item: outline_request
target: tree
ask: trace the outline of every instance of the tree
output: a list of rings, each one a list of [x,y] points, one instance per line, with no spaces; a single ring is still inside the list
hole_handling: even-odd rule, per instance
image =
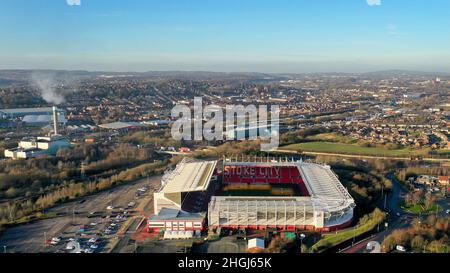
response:
[[[384,239],[382,244],[382,248],[385,252],[389,252],[393,250],[394,249],[396,245],[396,241],[394,237],[391,234]]]
[[[436,241],[432,241],[427,247],[427,250],[433,253],[444,253],[448,248],[448,246],[444,244],[439,241],[435,240]]]
[[[427,244],[426,240],[421,236],[420,235],[416,235],[412,240],[411,242],[411,246],[415,251],[420,250],[422,251]]]
[[[415,192],[412,194],[412,204],[416,205],[420,203],[422,199],[423,193],[423,192],[424,191],[420,190]]]
[[[426,222],[427,224],[428,225],[432,227],[433,225],[434,227],[437,221],[437,219],[435,215],[435,214],[430,214],[427,218]]]
[[[425,209],[429,210],[433,206],[434,202],[434,198],[431,194],[431,192],[430,194],[429,192],[425,194],[424,204],[425,208]]]
[[[413,199],[411,194],[409,192],[408,194],[406,194],[405,199],[405,203],[406,205],[410,205],[414,202],[412,202]]]

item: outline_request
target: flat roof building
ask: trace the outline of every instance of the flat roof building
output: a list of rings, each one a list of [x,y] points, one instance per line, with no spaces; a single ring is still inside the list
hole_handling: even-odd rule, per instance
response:
[[[4,109],[0,109],[0,118],[16,118],[23,117],[29,115],[52,115],[53,113],[53,107],[38,107],[36,108],[22,108]],[[57,109],[58,113],[66,114],[66,110],[61,109]]]

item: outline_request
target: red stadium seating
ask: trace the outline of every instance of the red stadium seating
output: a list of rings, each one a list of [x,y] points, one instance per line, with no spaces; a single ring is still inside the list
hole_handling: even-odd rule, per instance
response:
[[[223,176],[223,183],[227,184],[230,183],[266,183],[273,184],[277,183],[298,184],[304,184],[297,167],[292,166],[279,167],[263,166],[252,166],[248,167],[242,166],[243,167],[226,166]]]

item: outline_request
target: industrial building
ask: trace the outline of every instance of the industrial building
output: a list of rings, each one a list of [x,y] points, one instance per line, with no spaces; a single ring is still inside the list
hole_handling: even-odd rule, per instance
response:
[[[53,114],[53,107],[41,107],[39,108],[26,108],[4,109],[0,109],[0,118],[9,119],[24,118],[22,117],[29,116],[41,116],[43,115],[48,116],[52,116]],[[57,109],[57,111],[58,115],[65,116],[66,112],[64,109]]]
[[[23,139],[18,143],[18,147],[10,149],[6,149],[4,152],[4,156],[8,158],[19,159],[24,159],[36,157],[43,155],[56,155],[57,151],[63,148],[70,147],[70,143],[68,139],[58,134],[58,124],[59,126],[58,117],[59,113],[57,108],[53,106],[52,110],[53,116],[53,135],[49,136],[35,137],[28,137]]]
[[[142,129],[146,127],[146,125],[142,123],[138,122],[123,122],[117,121],[119,122],[115,122],[103,124],[98,125],[99,128],[108,131],[112,131],[124,134],[128,133],[129,131]]]
[[[59,149],[66,148],[70,146],[69,141],[65,138],[59,135],[48,136],[50,137],[24,138],[19,142],[18,147],[10,149],[6,149],[4,153],[5,157],[9,158],[20,159],[18,158],[24,159],[36,157],[42,155],[55,155]]]
[[[22,118],[22,122],[24,122],[25,126],[44,126],[52,123],[53,119],[52,115],[45,114],[43,115],[27,115]],[[64,114],[65,113],[59,112],[58,115],[58,125],[60,126],[64,126],[67,124],[67,120]]]

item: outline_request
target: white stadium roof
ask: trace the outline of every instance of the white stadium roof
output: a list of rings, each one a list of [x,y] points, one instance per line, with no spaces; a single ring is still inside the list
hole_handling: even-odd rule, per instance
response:
[[[216,167],[217,161],[196,161],[185,158],[177,165],[175,170],[163,176],[161,183],[162,183],[162,187],[159,192],[162,193],[178,193],[183,192],[202,191],[207,189],[210,182],[211,177]]]

